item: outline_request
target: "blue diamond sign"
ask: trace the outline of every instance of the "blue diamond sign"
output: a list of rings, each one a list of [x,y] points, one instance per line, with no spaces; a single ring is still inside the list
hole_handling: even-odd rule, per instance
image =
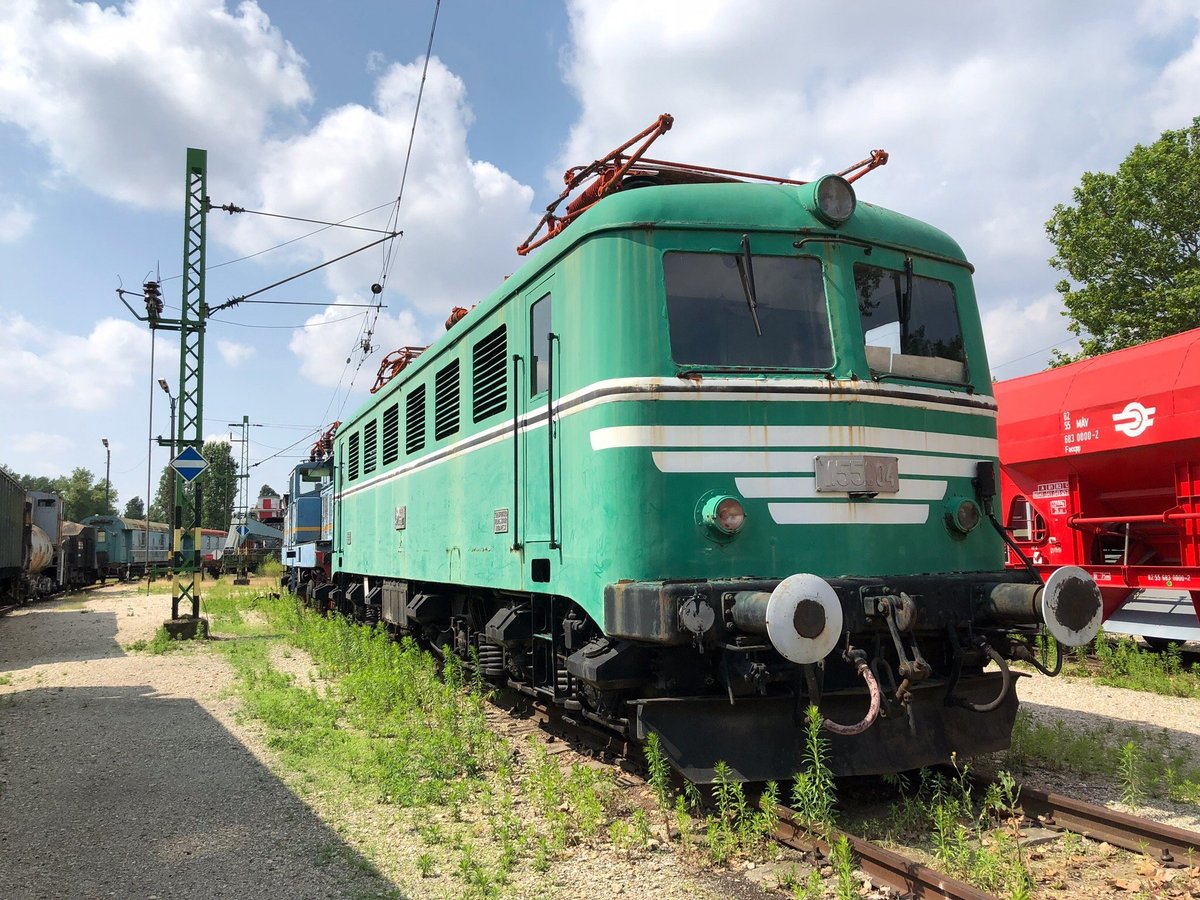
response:
[[[248,536],[250,530],[247,526],[243,525],[236,526],[236,532],[240,537],[244,538]]]
[[[189,484],[193,481],[208,468],[209,464],[199,451],[190,446],[183,449],[171,463],[171,467]]]

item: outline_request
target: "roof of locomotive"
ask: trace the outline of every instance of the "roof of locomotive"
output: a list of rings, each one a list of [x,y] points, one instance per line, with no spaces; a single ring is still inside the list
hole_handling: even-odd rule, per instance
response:
[[[653,185],[620,191],[599,201],[548,243],[478,303],[478,313],[485,313],[537,281],[543,272],[585,240],[604,233],[632,229],[699,229],[721,231],[797,232],[808,231],[815,235],[839,235],[876,244],[888,244],[946,259],[971,268],[958,242],[938,228],[916,219],[860,200],[851,219],[836,228],[827,225],[814,215],[809,205],[816,185],[765,184],[733,182]],[[444,335],[440,335],[392,384],[394,390],[432,365],[439,351],[465,338],[480,315],[469,314]],[[386,389],[370,398],[342,423],[338,438],[348,435],[359,418],[392,390]]]
[[[649,186],[621,191],[596,204],[547,245],[549,254],[563,251],[592,234],[617,228],[649,226],[668,229],[672,227],[776,231],[806,229],[901,245],[963,262],[967,261],[959,245],[944,232],[924,222],[860,200],[850,220],[836,229],[825,224],[812,213],[810,205],[816,182],[798,186],[729,182]]]
[[[1098,433],[1082,442],[1070,441],[1077,449],[1068,452],[1075,456],[1195,437],[1200,419],[1200,328],[1187,332],[995,384],[1002,463],[1009,464],[1055,458],[1064,455],[1063,423],[1069,420],[1068,432],[1090,430]]]

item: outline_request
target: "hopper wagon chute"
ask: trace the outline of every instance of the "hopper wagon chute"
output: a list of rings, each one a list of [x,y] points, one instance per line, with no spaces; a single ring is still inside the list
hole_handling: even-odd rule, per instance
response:
[[[1152,644],[1200,640],[1200,328],[1178,335],[996,384],[1005,525],[1031,564],[1045,577],[1061,565],[1078,565],[1088,570],[1102,590],[1106,630],[1145,636]],[[1009,565],[1024,566],[1024,562],[1009,550]]]

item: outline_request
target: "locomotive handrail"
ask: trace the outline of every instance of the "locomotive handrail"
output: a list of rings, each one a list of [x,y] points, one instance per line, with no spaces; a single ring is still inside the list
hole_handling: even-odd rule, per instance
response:
[[[519,422],[520,418],[519,409],[519,363],[522,357],[518,354],[512,354],[512,399],[513,421],[513,512],[511,526],[513,537],[512,551],[520,550],[522,546],[519,539]]]
[[[559,336],[550,331],[547,336],[547,424],[548,446],[548,490],[549,512],[549,545],[550,549],[556,549],[559,545],[555,538],[556,532],[555,523],[554,468],[554,436],[553,432],[554,418],[554,411],[553,407],[554,399],[554,345]]]

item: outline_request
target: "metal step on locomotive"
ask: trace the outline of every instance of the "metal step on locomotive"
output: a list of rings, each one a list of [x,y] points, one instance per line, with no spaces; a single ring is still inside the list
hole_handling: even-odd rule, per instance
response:
[[[1038,660],[1033,645],[1044,629],[1068,646],[1088,641],[1099,628],[1102,598],[1087,572],[1066,566],[1044,582],[1029,570],[1005,570],[1004,532],[992,513],[997,479],[996,411],[969,263],[954,240],[927,224],[858,200],[853,182],[888,158],[877,150],[860,164],[809,183],[648,159],[645,150],[673,121],[667,115],[611,154],[566,174],[567,188],[520,250],[541,250],[472,309],[451,316],[445,335],[421,352],[386,358],[372,398],[336,428],[292,476],[283,554],[290,581],[310,601],[457,655],[491,681],[538,697],[637,741],[655,731],[672,763],[689,779],[708,782],[720,760],[742,779],[789,778],[802,767],[804,710],[813,703],[823,712],[836,774],[895,772],[1007,747],[1018,703],[1010,659]]]

